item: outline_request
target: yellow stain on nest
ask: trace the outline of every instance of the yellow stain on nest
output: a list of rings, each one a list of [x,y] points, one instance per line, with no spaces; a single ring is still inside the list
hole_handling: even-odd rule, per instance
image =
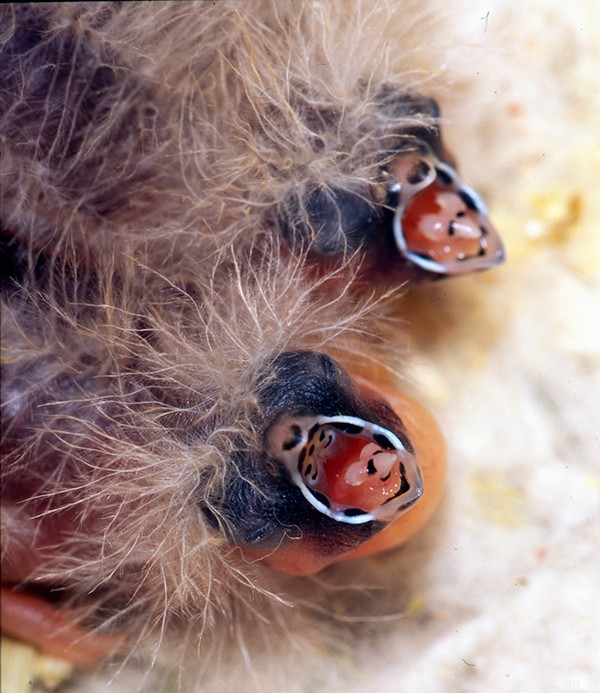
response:
[[[472,343],[467,350],[466,356],[470,367],[474,369],[480,369],[485,367],[489,362],[489,350],[483,345],[479,343]]]
[[[600,492],[600,475],[596,474],[592,471],[588,471],[584,476],[584,481],[587,487],[588,487],[594,491]]]
[[[491,474],[476,474],[471,477],[470,484],[477,503],[477,509],[488,523],[507,529],[517,528],[525,523],[526,519],[523,512],[525,497],[523,493],[514,487],[508,484],[501,475]]]
[[[451,384],[443,371],[430,362],[427,362],[415,360],[407,364],[405,372],[409,380],[414,386],[422,398],[426,399],[428,403],[437,406],[445,406],[451,401],[452,395],[452,391]]]
[[[543,244],[560,249],[569,265],[575,272],[592,273],[600,271],[600,244],[597,228],[598,200],[584,194],[578,190],[554,190],[548,193],[532,195],[531,204],[535,214],[535,219],[526,225],[525,230],[535,245]]]
[[[41,684],[46,691],[56,691],[73,675],[74,667],[71,663],[61,659],[42,654],[31,646],[3,636],[1,642],[1,689],[3,693],[30,693],[35,682]]]
[[[407,605],[406,611],[406,615],[411,616],[416,616],[424,612],[427,606],[427,598],[425,593],[420,592],[413,595]]]
[[[523,199],[519,205],[520,211],[515,214],[503,209],[493,210],[493,219],[507,242],[509,260],[527,259],[541,247],[563,247],[573,242],[584,228],[585,198],[579,190],[563,190],[557,189],[543,192],[532,192]]]
[[[553,191],[549,193],[532,195],[531,204],[536,216],[535,221],[528,222],[525,233],[535,240],[541,240],[554,245],[562,245],[571,240],[580,228],[583,216],[584,202],[582,194],[576,191]]]

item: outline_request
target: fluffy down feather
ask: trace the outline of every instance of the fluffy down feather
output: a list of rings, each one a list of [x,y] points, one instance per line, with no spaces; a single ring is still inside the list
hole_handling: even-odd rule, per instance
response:
[[[1,79],[3,306],[3,579],[51,587],[67,605],[78,607],[88,628],[129,633],[129,650],[156,653],[174,643],[200,644],[200,673],[213,676],[227,666],[227,652],[248,662],[273,647],[272,629],[289,639],[287,653],[322,647],[332,626],[316,617],[328,596],[322,585],[280,577],[244,556],[226,540],[230,517],[220,504],[233,475],[242,478],[257,497],[261,493],[237,462],[239,453],[261,455],[265,426],[263,397],[283,353],[323,353],[357,374],[397,372],[400,366],[385,298],[364,289],[377,281],[376,265],[364,258],[362,245],[341,222],[333,238],[321,238],[313,225],[315,198],[341,220],[348,195],[352,214],[381,214],[386,168],[399,153],[423,141],[442,158],[450,158],[440,141],[437,107],[420,93],[427,67],[407,73],[404,57],[417,47],[424,17],[416,2],[363,4],[247,2],[4,5]],[[304,267],[314,249],[334,242],[336,261],[315,272]],[[373,603],[365,596],[357,609],[373,617]]]

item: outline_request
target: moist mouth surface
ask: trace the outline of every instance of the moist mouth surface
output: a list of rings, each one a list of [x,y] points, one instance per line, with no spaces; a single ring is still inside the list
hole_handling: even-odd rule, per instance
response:
[[[276,424],[270,436],[270,443],[275,457],[283,462],[290,475],[292,482],[297,485],[308,502],[320,512],[335,520],[351,524],[359,524],[376,520],[387,522],[399,516],[415,503],[423,493],[423,479],[417,460],[394,433],[383,427],[356,417],[342,416],[315,416],[289,419]]]

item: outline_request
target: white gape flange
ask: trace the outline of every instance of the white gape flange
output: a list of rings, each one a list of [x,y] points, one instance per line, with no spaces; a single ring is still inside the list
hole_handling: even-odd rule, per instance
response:
[[[397,436],[386,428],[357,417],[345,416],[317,416],[313,417],[290,417],[276,423],[268,434],[268,442],[274,457],[282,462],[308,502],[321,513],[337,521],[352,524],[361,524],[373,521],[389,522],[403,514],[419,499],[423,492],[423,477],[416,457],[407,450]],[[374,452],[363,459],[349,460],[346,470],[346,483],[352,486],[359,485],[361,476],[368,474],[370,483],[382,485],[393,473],[397,481],[398,491],[386,499],[382,491],[381,504],[374,508],[368,509],[343,504],[315,489],[327,463],[326,454],[319,454],[333,444],[335,435],[360,438],[366,441],[365,450]],[[372,463],[379,455],[378,470]]]
[[[395,182],[390,185],[390,191],[398,193],[399,201],[394,215],[393,226],[396,244],[403,257],[419,267],[429,272],[442,275],[459,275],[490,268],[503,262],[505,257],[504,248],[499,235],[488,219],[488,211],[482,199],[471,187],[467,185],[454,168],[440,161],[427,147],[424,152],[413,152],[400,156],[394,166]],[[435,183],[445,195],[454,195],[456,200],[463,204],[465,213],[471,215],[471,226],[479,230],[479,252],[474,255],[462,255],[456,252],[456,259],[440,262],[424,253],[411,248],[403,226],[407,206],[418,195]],[[447,215],[439,214],[439,227],[448,227],[451,221]],[[451,251],[456,240],[448,236],[446,250]],[[435,214],[431,214],[431,218],[435,219]]]

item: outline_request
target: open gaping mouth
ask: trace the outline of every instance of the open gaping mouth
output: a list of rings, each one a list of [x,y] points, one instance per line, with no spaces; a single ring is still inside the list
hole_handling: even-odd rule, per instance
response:
[[[320,512],[337,521],[352,524],[360,524],[376,520],[386,522],[395,519],[412,506],[423,493],[423,479],[417,460],[396,435],[383,427],[352,416],[308,416],[290,418],[276,424],[271,431],[269,437],[274,456],[283,462],[291,477],[309,503]]]
[[[392,169],[396,182],[392,183],[390,190],[398,195],[398,204],[394,217],[394,235],[397,246],[404,258],[427,271],[442,275],[458,275],[489,268],[503,262],[505,257],[503,245],[499,235],[489,220],[487,210],[479,195],[463,181],[455,169],[439,160],[429,149],[423,152],[412,152],[398,157]]]

